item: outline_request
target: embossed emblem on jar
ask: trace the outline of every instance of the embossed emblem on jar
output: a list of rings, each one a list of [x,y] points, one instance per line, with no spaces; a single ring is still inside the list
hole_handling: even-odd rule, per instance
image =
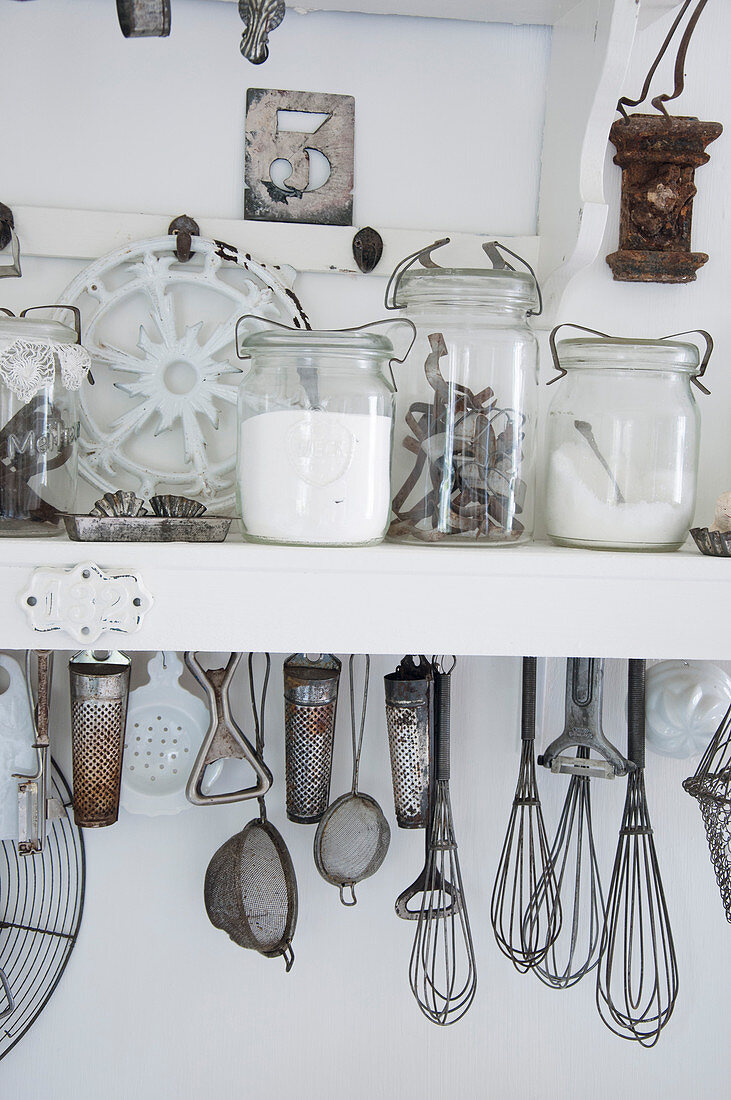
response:
[[[287,433],[287,452],[288,460],[302,480],[311,485],[326,486],[345,476],[352,462],[356,442],[353,433],[335,417],[323,412],[312,412],[301,419]]]

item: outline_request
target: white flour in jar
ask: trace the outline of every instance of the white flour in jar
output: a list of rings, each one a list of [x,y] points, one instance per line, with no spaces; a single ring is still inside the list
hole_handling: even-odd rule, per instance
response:
[[[238,486],[242,521],[247,534],[255,538],[287,543],[330,545],[359,545],[382,540],[390,515],[391,420],[388,416],[329,412],[322,410],[267,412],[245,419],[240,426],[238,465]]]
[[[588,484],[585,479],[590,468],[599,481],[607,475],[601,469],[588,466],[582,446],[567,442],[551,454],[547,479],[546,520],[549,537],[610,546],[670,546],[682,543],[687,535],[692,517],[692,506],[659,500],[639,500],[629,503],[617,503],[602,496],[603,486]],[[693,501],[693,494],[683,491],[684,499]]]

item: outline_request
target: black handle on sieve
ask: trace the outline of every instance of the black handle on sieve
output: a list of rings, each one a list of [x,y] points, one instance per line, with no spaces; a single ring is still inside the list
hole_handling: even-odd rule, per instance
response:
[[[536,692],[537,658],[533,657],[523,657],[522,666],[522,702],[521,725],[521,741],[534,741],[536,733]]]
[[[643,659],[630,659],[628,669],[628,757],[641,770],[645,765],[645,682],[646,664]]]
[[[446,673],[441,663],[435,661],[434,670],[434,697],[435,731],[436,777],[437,782],[450,780],[450,703],[451,669]]]

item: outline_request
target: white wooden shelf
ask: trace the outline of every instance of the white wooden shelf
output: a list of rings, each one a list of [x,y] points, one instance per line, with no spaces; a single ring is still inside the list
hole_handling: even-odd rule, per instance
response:
[[[692,546],[673,554],[636,554],[561,549],[540,544],[506,548],[413,547],[387,544],[359,549],[294,548],[248,544],[230,540],[223,544],[117,544],[75,543],[59,539],[1,539],[0,646],[6,650],[50,646],[61,649],[79,648],[65,632],[37,634],[30,628],[18,598],[36,565],[68,566],[91,560],[108,570],[136,569],[155,599],[138,634],[103,636],[94,648],[116,646],[130,650],[170,649],[371,652],[376,653],[437,652],[483,655],[592,655],[616,657],[731,659],[731,637],[722,608],[731,605],[731,562],[701,556]]]

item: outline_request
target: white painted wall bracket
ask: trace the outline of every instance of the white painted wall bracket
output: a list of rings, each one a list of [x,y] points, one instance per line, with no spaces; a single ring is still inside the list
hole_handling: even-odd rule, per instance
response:
[[[39,567],[34,570],[27,586],[18,597],[32,628],[39,633],[65,631],[81,644],[93,644],[104,632],[135,633],[140,629],[145,615],[153,603],[153,597],[144,584],[140,575],[134,572],[108,573],[94,562],[88,561],[69,567]]]

